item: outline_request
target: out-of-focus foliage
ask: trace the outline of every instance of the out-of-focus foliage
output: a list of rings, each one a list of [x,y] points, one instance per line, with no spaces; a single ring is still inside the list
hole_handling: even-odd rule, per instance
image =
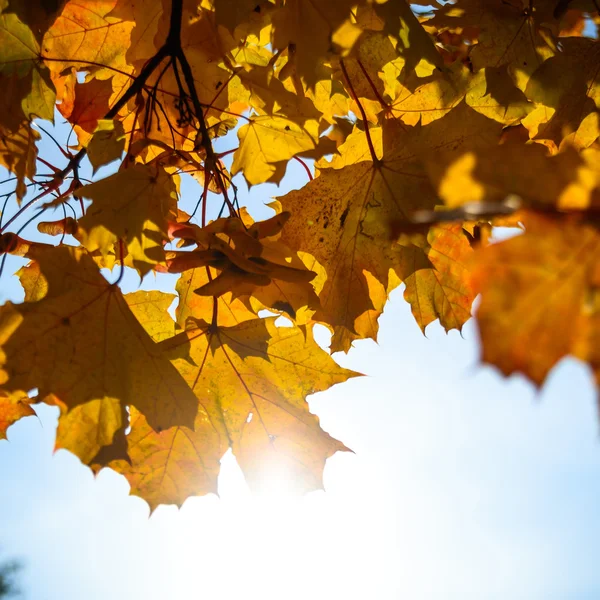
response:
[[[21,567],[19,563],[14,561],[1,563],[0,566],[0,599],[5,599],[14,598],[20,595],[19,589],[16,583],[15,578]]]

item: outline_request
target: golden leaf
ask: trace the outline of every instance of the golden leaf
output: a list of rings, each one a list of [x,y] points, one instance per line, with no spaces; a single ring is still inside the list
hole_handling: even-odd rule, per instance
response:
[[[23,392],[19,391],[12,393],[7,392],[0,389],[0,440],[7,439],[6,434],[8,428],[17,421],[24,417],[37,415],[30,405],[31,401],[27,395]]]
[[[136,268],[144,275],[154,264],[164,261],[163,241],[167,240],[167,219],[174,219],[177,199],[177,189],[172,177],[161,166],[136,164],[130,168],[78,189],[75,194],[79,197],[90,198],[93,202],[79,222],[81,243],[91,252],[98,250],[107,255],[120,239],[124,242]]]
[[[430,228],[427,239],[428,245],[425,249],[426,255],[431,264],[431,268],[423,268],[413,271],[405,280],[406,286],[404,297],[410,303],[413,314],[423,333],[428,324],[438,319],[446,331],[453,329],[461,330],[463,325],[471,316],[471,306],[475,298],[469,279],[468,263],[473,251],[460,224],[443,224]]]
[[[515,194],[519,202],[531,206],[567,209],[584,209],[598,204],[598,191],[600,184],[599,151],[591,149],[578,153],[568,148],[556,156],[549,156],[545,147],[538,144],[522,145],[508,143],[500,146],[479,151],[470,151],[452,157],[439,155],[429,162],[428,171],[441,197],[449,207],[455,207],[466,203],[487,201],[501,203]]]
[[[321,429],[318,418],[309,412],[305,396],[325,389],[358,374],[337,366],[329,356],[315,344],[309,329],[294,327],[275,327],[274,318],[247,320],[234,327],[213,327],[202,321],[189,321],[186,331],[161,343],[162,347],[197,396],[207,418],[226,444],[231,447],[251,487],[260,487],[262,477],[268,473],[270,460],[282,466],[299,490],[306,491],[322,488],[322,473],[326,458],[346,447]]]
[[[22,125],[23,120],[29,121],[36,117],[49,120],[53,120],[55,96],[54,88],[49,77],[48,69],[39,63],[39,45],[31,29],[19,20],[15,13],[0,13],[0,80],[3,92],[0,98],[0,124],[7,132],[16,132]]]
[[[506,65],[511,76],[519,89],[524,90],[531,75],[544,61],[556,53],[556,42],[552,30],[554,2],[538,2],[532,11],[527,3],[520,0],[459,0],[441,7],[427,24],[441,28],[471,28],[476,31],[477,42],[469,53],[469,57],[475,70],[487,67],[500,67]]]
[[[0,328],[4,333],[3,353],[0,357],[0,380],[8,390],[39,388],[40,398],[52,393],[70,409],[94,400],[110,404],[133,405],[140,409],[154,427],[164,429],[176,424],[192,424],[197,410],[197,402],[185,383],[165,358],[131,312],[117,287],[107,283],[90,257],[84,251],[63,246],[57,247],[33,247],[27,255],[37,262],[48,286],[46,295],[38,301],[15,305],[8,303],[0,308]],[[105,439],[109,439],[113,432],[107,431]]]
[[[530,215],[526,222],[527,229],[525,234],[488,247],[475,254],[473,265],[473,285],[483,298],[476,314],[482,342],[482,360],[498,367],[505,376],[520,371],[539,386],[543,383],[551,369],[565,356],[572,354],[590,363],[598,378],[600,374],[600,364],[595,342],[599,324],[598,299],[598,272],[597,265],[600,249],[600,239],[596,229],[574,221],[558,221]]]
[[[383,133],[383,158],[376,162],[366,161],[338,169],[322,169],[319,176],[299,191],[291,192],[280,199],[283,209],[293,214],[280,239],[287,245],[313,255],[327,272],[327,280],[320,295],[321,307],[314,318],[335,326],[342,326],[354,332],[354,322],[363,313],[373,309],[364,272],[370,273],[387,289],[391,268],[402,278],[410,276],[412,265],[426,263],[426,259],[415,261],[415,252],[422,253],[421,249],[394,244],[392,228],[395,222],[407,222],[416,210],[433,207],[437,202],[437,195],[428,182],[424,162],[433,150],[448,147],[456,151],[462,146],[484,146],[500,135],[499,126],[464,106],[457,107],[455,120],[450,114],[425,127],[420,127],[405,133],[389,126]],[[453,128],[458,121],[461,127]]]
[[[593,40],[578,38],[569,38],[561,42],[561,53],[545,61],[532,75],[525,90],[526,95],[539,106],[524,123],[534,139],[551,139],[558,145],[569,134],[577,131],[588,115],[597,115],[600,108],[600,77],[598,66],[600,59],[600,43]],[[581,147],[589,146],[600,134],[597,117],[595,131]]]

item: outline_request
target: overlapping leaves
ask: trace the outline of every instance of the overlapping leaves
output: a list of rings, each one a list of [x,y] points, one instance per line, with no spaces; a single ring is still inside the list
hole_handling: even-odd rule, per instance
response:
[[[231,447],[251,485],[258,488],[274,464],[288,472],[300,491],[321,488],[325,459],[346,447],[321,429],[305,398],[356,375],[338,366],[313,340],[313,325],[321,322],[332,331],[331,351],[348,351],[355,340],[377,337],[378,321],[390,292],[400,285],[421,330],[437,319],[447,331],[463,328],[477,292],[483,295],[477,315],[485,360],[507,374],[520,371],[540,385],[555,363],[569,353],[589,363],[597,374],[598,207],[600,203],[600,147],[599,42],[589,33],[597,3],[544,0],[462,0],[411,4],[402,0],[270,1],[120,0],[47,2],[0,1],[0,163],[12,173],[15,207],[0,223],[0,250],[30,261],[19,273],[26,301],[0,307],[0,436],[40,400],[61,408],[56,447],[68,449],[95,470],[108,465],[126,476],[134,492],[152,505],[183,502],[189,495],[215,492],[221,456]],[[310,181],[272,202],[274,217],[255,222],[241,202],[238,173],[249,186],[281,182],[291,160],[303,167]],[[74,131],[60,168],[39,155],[36,119],[53,120],[55,106]],[[176,297],[155,291],[122,295],[118,283],[129,266],[143,276],[152,272],[177,274]],[[56,246],[29,239],[16,225],[32,205],[59,215],[37,220],[37,230]],[[191,175],[199,186],[193,218],[182,211],[181,180]],[[495,225],[525,228],[525,235],[490,246],[490,232]],[[84,177],[86,154],[93,171],[91,181]],[[284,327],[264,310],[289,320]],[[572,323],[568,334],[556,321]],[[175,320],[168,313],[175,297]],[[37,194],[29,204],[28,188]]]

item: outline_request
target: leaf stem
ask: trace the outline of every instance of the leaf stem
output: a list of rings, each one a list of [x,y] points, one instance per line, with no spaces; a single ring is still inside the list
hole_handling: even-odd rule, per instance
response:
[[[374,83],[360,59],[357,59],[357,63],[377,99],[381,106],[383,110],[388,110],[388,105],[383,98],[377,89]]]
[[[350,79],[345,65],[343,60],[340,60],[340,65],[344,76],[348,84],[351,95],[358,107],[363,121],[364,122],[365,132],[369,149],[372,159],[375,164],[378,164],[380,161],[376,154],[370,134],[368,120],[364,109],[358,98],[352,83]]]
[[[313,176],[309,168],[305,162],[300,158],[297,156],[293,156],[293,158],[301,164],[305,170],[308,176],[310,182],[313,180]]]
[[[124,252],[125,252],[123,240],[119,237],[118,243],[119,253],[120,271],[116,281],[112,283],[112,286],[116,287],[119,285],[123,278],[125,270],[124,259]]]

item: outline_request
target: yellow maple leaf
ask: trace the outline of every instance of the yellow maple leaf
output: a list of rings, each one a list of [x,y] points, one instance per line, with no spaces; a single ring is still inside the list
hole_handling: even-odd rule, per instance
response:
[[[18,305],[7,303],[0,308],[0,328],[3,341],[0,359],[0,381],[6,390],[28,390],[38,387],[40,399],[52,393],[70,409],[94,400],[99,401],[107,414],[117,415],[117,406],[133,405],[140,409],[155,428],[163,429],[176,424],[192,424],[197,410],[197,402],[186,384],[161,353],[130,310],[117,287],[107,283],[90,257],[83,250],[62,246],[57,248],[36,246],[29,249],[28,256],[39,263],[40,271],[47,283],[45,295],[39,300]],[[107,422],[104,440],[109,440],[119,422],[111,418]]]
[[[37,415],[31,405],[31,401],[27,395],[23,392],[19,391],[12,393],[7,392],[0,389],[0,440],[6,439],[6,433],[8,428],[17,421],[24,417]]]
[[[239,128],[238,135],[240,143],[234,155],[234,159],[232,167],[232,175],[242,172],[249,185],[255,185],[269,181],[274,182],[279,182],[285,173],[285,168],[289,159],[299,154],[317,149],[319,142],[318,130],[315,123],[302,126],[291,120],[283,117],[263,115],[251,117],[248,123]]]
[[[167,242],[167,220],[176,218],[177,188],[172,176],[158,165],[136,164],[127,169],[78,189],[75,194],[78,198],[90,198],[93,202],[82,218],[78,220],[80,238],[83,245],[91,252],[99,250],[105,255],[112,251],[116,243],[121,239],[125,245],[136,269],[144,274],[155,264],[164,261],[163,242]]]
[[[327,280],[320,295],[321,307],[314,318],[335,326],[343,326],[354,332],[354,321],[366,311],[373,309],[364,272],[370,272],[387,290],[390,268],[402,278],[408,277],[414,265],[427,264],[427,260],[415,260],[415,253],[425,255],[418,247],[393,244],[393,223],[408,222],[414,211],[433,207],[438,201],[434,190],[427,181],[424,161],[434,149],[449,148],[456,152],[461,146],[484,146],[498,139],[500,126],[462,105],[453,113],[427,126],[405,131],[396,129],[390,123],[383,132],[383,157],[376,162],[366,161],[340,168],[321,169],[318,177],[300,190],[291,192],[280,199],[283,209],[293,214],[282,234],[282,241],[289,246],[313,255],[327,272]]]
[[[515,194],[519,203],[538,208],[585,209],[597,203],[595,199],[600,184],[599,151],[591,148],[579,153],[570,148],[554,156],[549,156],[546,148],[538,144],[521,145],[509,143],[479,151],[470,151],[449,157],[442,154],[433,157],[428,164],[428,170],[440,196],[449,207],[456,207],[466,203],[487,201],[501,204]]]
[[[40,138],[40,134],[27,123],[23,123],[19,129],[13,133],[7,132],[0,130],[0,164],[16,175],[17,180],[16,187],[16,192],[18,199],[22,199],[26,193],[27,189],[25,179],[32,180],[36,172],[36,161],[38,153],[36,143]]]
[[[600,77],[598,67],[600,60],[600,42],[593,40],[578,38],[568,38],[561,42],[561,53],[545,61],[532,75],[525,90],[526,95],[539,106],[524,122],[534,139],[548,139],[554,141],[558,146],[567,135],[578,131],[583,121],[589,116],[595,116],[595,128],[592,134],[586,136],[587,142],[578,144],[579,147],[587,147],[600,136],[597,116],[600,109]]]
[[[87,155],[94,170],[94,172],[102,166],[106,165],[121,157],[125,146],[125,133],[122,123],[118,121],[102,119],[98,121],[98,125],[87,145]]]
[[[52,394],[50,401],[47,397],[44,401],[56,404],[61,410],[56,435],[55,448],[68,450],[75,455],[85,464],[98,464],[100,451],[106,454],[108,448],[120,444],[128,418],[125,405],[115,402],[108,402],[104,400],[93,400],[70,409],[57,397]],[[138,291],[124,296],[127,305],[155,343],[172,336],[175,332],[174,323],[167,311],[176,296],[156,291]],[[135,410],[132,406],[129,411]]]
[[[397,49],[404,59],[405,63],[404,68],[409,72],[415,71],[418,76],[430,75],[435,68],[443,69],[443,61],[431,39],[413,12],[409,3],[405,0],[391,0],[385,1],[375,0],[372,5],[376,13],[383,22],[383,30],[394,38],[397,44]]]
[[[31,29],[21,21],[16,14],[2,12],[0,16],[0,81],[3,91],[0,100],[0,124],[7,132],[15,132],[21,127],[24,120],[30,121],[36,118],[52,120],[54,115],[55,92],[46,66],[39,64],[40,47]]]
[[[430,81],[413,89],[402,86],[390,106],[390,113],[411,126],[419,122],[426,124],[435,120],[446,114],[462,101],[478,112],[505,125],[511,125],[519,122],[533,109],[533,105],[529,103],[524,93],[514,86],[504,67],[497,69],[488,67],[473,74],[463,65],[459,63],[446,71],[435,74]]]
[[[194,391],[210,422],[226,444],[230,445],[250,485],[260,488],[261,480],[268,472],[270,460],[281,464],[297,488],[303,491],[322,488],[322,474],[326,458],[346,447],[321,429],[318,418],[308,411],[307,395],[323,390],[358,374],[340,367],[314,342],[310,329],[303,327],[276,327],[274,318],[248,320],[232,327],[214,327],[205,322],[188,320],[186,331],[161,343],[161,347]]]
[[[87,71],[93,71],[98,78],[105,79],[112,76],[115,70],[128,71],[125,55],[130,42],[130,34],[134,23],[110,15],[118,0],[98,0],[91,5],[82,3],[78,0],[69,0],[56,20],[43,38],[42,47],[43,55],[53,59],[47,63],[51,71],[58,74],[75,66]]]
[[[355,42],[360,31],[351,23],[351,11],[355,4],[356,0],[331,0],[325,3],[316,3],[311,0],[288,0],[272,16],[273,30],[272,39],[273,47],[278,50],[288,50],[289,55],[293,57],[294,65],[299,75],[309,87],[313,87],[317,80],[318,66],[333,49],[332,41],[337,42],[339,52],[347,52]],[[336,39],[336,31],[340,34]]]
[[[425,249],[426,255],[431,264],[430,268],[423,268],[413,271],[405,280],[406,288],[404,294],[405,299],[410,303],[413,314],[423,333],[428,324],[438,319],[446,331],[453,329],[461,330],[463,325],[471,316],[471,306],[475,297],[469,278],[468,263],[473,251],[461,225],[452,223],[437,225],[429,230],[427,238],[428,245]]]
[[[131,493],[146,500],[153,511],[159,504],[174,504],[181,506],[188,497],[217,493],[217,479],[220,468],[220,460],[227,448],[227,439],[223,432],[213,426],[209,415],[201,405],[193,428],[181,427],[173,427],[158,433],[150,427],[143,415],[134,409],[130,409],[130,424],[131,430],[124,441],[128,459],[113,460],[108,462],[108,466],[125,476],[131,487]]]
[[[530,5],[526,0],[457,0],[438,9],[428,24],[441,29],[471,28],[475,30],[477,42],[469,53],[469,57],[475,70],[487,67],[500,67],[506,65],[518,88],[524,90],[531,75],[544,61],[556,53],[556,41],[552,32],[554,3],[545,1]]]

